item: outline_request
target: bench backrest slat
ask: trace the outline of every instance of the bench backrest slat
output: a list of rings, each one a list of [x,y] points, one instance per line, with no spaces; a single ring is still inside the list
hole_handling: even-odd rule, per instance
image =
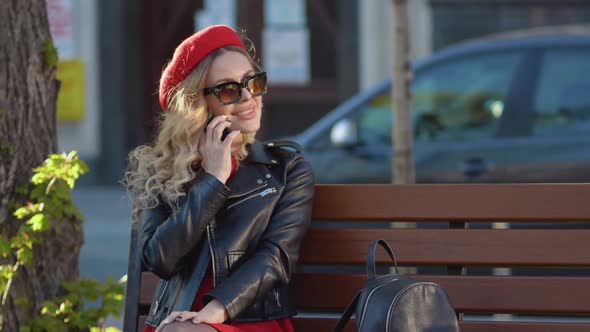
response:
[[[310,230],[306,236],[301,253],[300,264],[365,264],[369,245],[377,237],[385,239],[394,249],[399,264],[408,265],[447,265],[451,264],[468,265],[509,266],[513,265],[528,266],[590,266],[590,230],[570,229],[551,230],[543,229],[494,230],[489,229],[405,229],[334,229],[324,228]],[[380,249],[376,255],[379,262],[388,263],[392,260]]]
[[[435,282],[443,286],[449,295],[455,308],[461,312],[498,313],[521,313],[554,314],[567,313],[590,314],[590,286],[586,277],[542,277],[498,276],[453,276],[415,275],[411,276],[417,280]],[[357,291],[365,285],[366,279],[365,275],[351,274],[330,274],[295,274],[293,281],[293,287],[298,290],[296,297],[296,306],[302,308],[306,308],[312,311],[332,311],[337,312],[341,308],[346,307]],[[565,297],[564,294],[573,294]],[[478,294],[477,298],[472,294]]]
[[[590,205],[588,201],[590,194],[590,184],[457,184],[381,185],[318,185],[314,205],[314,219],[331,220],[394,220],[411,221],[415,220],[470,221],[524,221],[547,220],[555,221],[562,220],[571,221],[578,220],[587,221],[590,214]]]
[[[142,291],[140,296],[139,301],[140,306],[147,306],[151,305],[151,304],[159,278],[154,274],[150,272],[142,272]]]

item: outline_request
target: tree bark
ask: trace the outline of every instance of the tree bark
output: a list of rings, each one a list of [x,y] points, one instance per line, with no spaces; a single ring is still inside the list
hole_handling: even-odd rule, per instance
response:
[[[392,145],[394,149],[393,158],[393,183],[398,184],[411,184],[415,183],[415,177],[413,155],[413,135],[410,105],[411,66],[409,52],[409,36],[408,9],[407,0],[394,0],[394,44],[393,79],[394,83],[392,89],[393,126]]]
[[[45,0],[1,0],[0,5],[0,232],[9,237],[15,233],[21,222],[12,217],[8,202],[12,201],[20,206],[26,201],[17,195],[14,189],[28,183],[32,175],[32,169],[42,163],[49,155],[57,151],[56,124],[56,101],[59,84],[55,77],[56,67],[56,58],[52,57],[53,43],[50,35]],[[1,312],[3,323],[0,330],[7,331],[18,331],[21,324],[39,312],[42,302],[60,294],[62,282],[78,278],[78,263],[79,249],[82,243],[82,227],[66,220],[54,221],[55,229],[44,235],[44,242],[35,248],[32,266],[24,266],[19,269],[11,287],[6,305]],[[16,304],[19,298],[28,299],[28,307],[23,307]]]

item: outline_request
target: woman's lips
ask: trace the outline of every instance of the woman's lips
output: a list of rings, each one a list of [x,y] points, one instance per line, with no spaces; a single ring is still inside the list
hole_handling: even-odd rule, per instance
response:
[[[232,115],[242,120],[248,120],[254,118],[256,115],[256,111],[255,107],[250,107],[252,108],[245,109],[245,110],[234,113]]]

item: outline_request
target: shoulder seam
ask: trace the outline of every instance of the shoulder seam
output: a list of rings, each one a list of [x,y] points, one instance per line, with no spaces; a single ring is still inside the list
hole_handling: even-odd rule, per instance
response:
[[[289,147],[294,148],[296,152],[300,153],[302,152],[302,148],[301,147],[298,143],[292,141],[286,140],[282,140],[284,141],[277,141],[269,142],[265,144],[264,143],[265,147],[272,148],[276,148]]]

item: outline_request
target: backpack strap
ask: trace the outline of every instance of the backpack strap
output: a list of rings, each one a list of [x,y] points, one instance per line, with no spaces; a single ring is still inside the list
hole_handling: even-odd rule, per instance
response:
[[[382,239],[380,239],[373,242],[370,247],[367,259],[366,268],[366,272],[369,279],[373,279],[376,275],[375,258],[376,245],[381,245],[385,250],[393,261],[396,273],[399,274],[399,272],[396,259],[392,249],[386,241]]]
[[[343,331],[344,328],[350,319],[354,311],[356,310],[360,295],[360,291],[348,306],[333,330],[333,332],[339,332]]]

